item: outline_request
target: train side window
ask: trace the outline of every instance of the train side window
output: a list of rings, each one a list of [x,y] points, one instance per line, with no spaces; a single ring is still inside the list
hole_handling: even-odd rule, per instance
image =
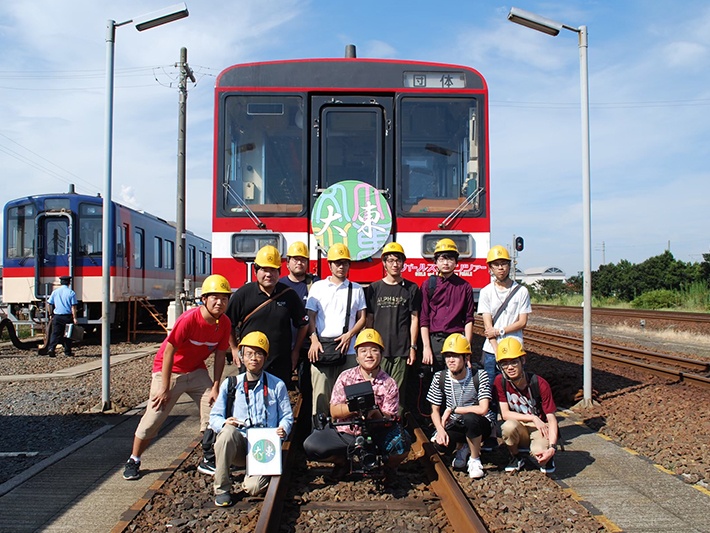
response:
[[[126,239],[125,228],[122,226],[116,226],[116,257],[124,257],[125,253],[125,243]]]
[[[186,275],[191,276],[195,274],[195,247],[191,245],[187,246],[187,251],[185,263],[185,267]]]
[[[169,270],[174,270],[175,266],[175,246],[174,242],[169,240],[165,240],[164,253],[164,267]]]
[[[144,245],[144,233],[142,229],[138,229],[134,231],[134,248],[133,252],[134,264],[134,268],[139,269],[144,269],[144,259],[143,255]]]
[[[102,206],[97,204],[92,204],[82,203],[79,207],[79,247],[78,251],[79,255],[88,256],[98,256],[102,254]]]
[[[159,237],[154,237],[154,268],[162,268],[163,264],[163,240]]]

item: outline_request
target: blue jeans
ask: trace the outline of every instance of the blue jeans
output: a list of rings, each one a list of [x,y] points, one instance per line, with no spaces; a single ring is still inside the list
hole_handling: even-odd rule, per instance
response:
[[[496,361],[495,354],[491,353],[492,352],[483,351],[483,365],[484,369],[488,375],[490,385],[492,390],[493,385],[495,377],[499,372],[496,365]]]

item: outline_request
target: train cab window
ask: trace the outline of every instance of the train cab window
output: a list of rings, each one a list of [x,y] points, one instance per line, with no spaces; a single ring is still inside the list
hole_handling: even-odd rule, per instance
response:
[[[384,122],[382,109],[374,106],[328,106],[322,111],[321,134],[322,173],[320,187],[325,188],[343,180],[359,180],[378,188],[382,188],[382,151],[384,131]]]
[[[79,245],[78,252],[80,256],[100,256],[102,253],[102,206],[99,204],[90,204],[82,203],[79,207]]]
[[[446,98],[403,97],[400,102],[399,173],[401,188],[397,203],[400,212],[414,216],[441,215],[461,207],[463,216],[483,216],[483,187],[485,183],[481,176],[479,147],[482,143],[477,125],[481,119],[478,115],[478,106],[475,98]]]
[[[223,116],[222,163],[222,186],[219,192],[221,199],[222,211],[225,216],[247,216],[250,210],[258,214],[277,213],[281,216],[291,214],[296,215],[304,210],[305,170],[305,141],[303,109],[303,99],[299,96],[234,95],[226,97]]]
[[[45,231],[46,244],[45,245],[45,254],[48,256],[61,256],[65,255],[69,252],[68,227],[67,219],[50,219],[46,220]]]
[[[35,253],[34,248],[36,211],[33,205],[24,205],[7,209],[6,224],[6,248],[5,253],[7,258],[25,258],[34,257]]]

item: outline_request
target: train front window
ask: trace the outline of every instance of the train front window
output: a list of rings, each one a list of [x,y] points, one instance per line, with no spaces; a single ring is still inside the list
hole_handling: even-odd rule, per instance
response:
[[[400,102],[399,171],[401,187],[397,203],[400,212],[414,216],[449,213],[461,206],[463,216],[483,216],[485,203],[483,193],[484,181],[480,158],[480,117],[476,98],[447,98],[403,97]]]
[[[102,253],[102,205],[98,204],[90,204],[82,203],[79,207],[79,247],[78,252],[80,256],[100,256]]]
[[[296,215],[304,209],[305,172],[305,140],[303,108],[303,99],[299,96],[233,96],[226,97],[224,108],[222,186],[219,192],[224,215],[244,215],[251,211],[261,214],[276,213],[282,215],[290,213]]]
[[[323,109],[322,118],[321,138],[323,159],[322,164],[321,187],[326,188],[343,180],[359,180],[378,188],[382,188],[382,160],[383,114],[381,108],[372,106],[330,106]]]
[[[5,231],[7,235],[5,253],[8,258],[25,258],[34,257],[35,221],[36,211],[33,205],[24,205],[23,206],[13,207],[8,209],[6,222],[7,226]]]

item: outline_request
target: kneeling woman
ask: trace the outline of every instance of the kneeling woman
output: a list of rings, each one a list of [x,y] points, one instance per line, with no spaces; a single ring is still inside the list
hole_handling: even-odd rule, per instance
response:
[[[387,477],[392,478],[396,467],[406,458],[411,441],[396,418],[399,406],[399,392],[396,382],[380,368],[384,345],[380,334],[374,329],[368,328],[361,331],[356,339],[355,348],[358,366],[344,371],[339,375],[333,388],[330,403],[330,414],[334,423],[338,424],[349,421],[356,422],[360,413],[351,411],[346,398],[345,387],[369,381],[373,388],[376,406],[365,413],[365,417],[373,423],[368,425],[374,441],[384,458]],[[356,439],[362,432],[359,424],[328,425],[322,429],[317,429],[304,441],[304,450],[310,460],[336,463],[331,477],[337,480],[341,479],[349,472],[348,451],[356,446]],[[393,419],[392,424],[381,424],[376,421],[383,419]]]

